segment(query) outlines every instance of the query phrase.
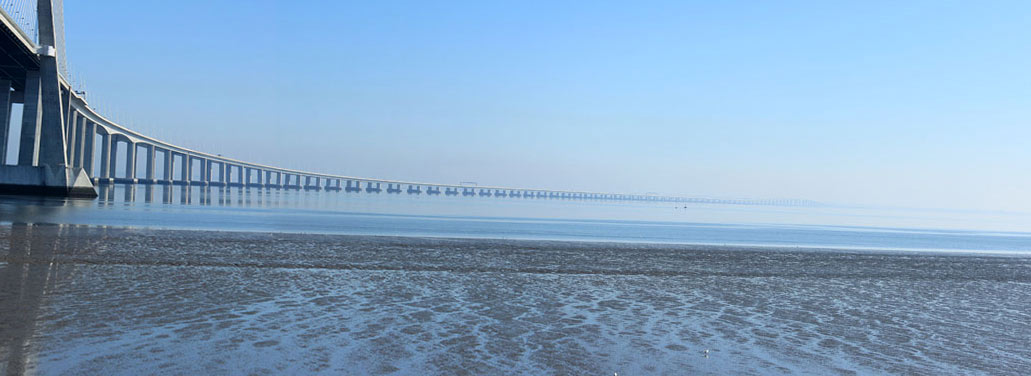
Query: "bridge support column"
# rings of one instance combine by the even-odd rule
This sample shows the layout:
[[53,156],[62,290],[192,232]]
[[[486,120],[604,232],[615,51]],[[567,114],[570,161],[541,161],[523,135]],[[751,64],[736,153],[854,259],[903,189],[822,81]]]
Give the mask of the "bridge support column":
[[193,170],[193,163],[197,159],[187,154],[184,154],[184,164],[183,168],[184,180],[188,185],[194,182],[193,177],[197,170]]
[[161,149],[164,157],[163,166],[163,179],[165,184],[171,185],[173,180],[174,160],[174,155],[172,151],[168,149]]
[[228,186],[232,181],[232,171],[235,166],[222,162],[220,165],[220,180],[224,185]]
[[209,185],[211,182],[213,166],[213,161],[205,159],[202,159],[201,161],[202,171],[201,169],[202,177],[202,181],[205,185]]
[[156,147],[152,144],[147,145],[146,173],[147,184],[153,184],[155,181],[156,170],[155,172],[156,164],[156,157],[155,155],[156,151]]
[[214,169],[216,162],[212,160],[206,160],[206,166],[205,170],[206,176],[205,182],[209,185],[213,182],[216,176],[214,174]]
[[4,165],[7,163],[8,145],[8,141],[10,136],[11,100],[11,80],[0,80],[0,165]]
[[23,166],[38,166],[41,113],[39,109],[41,100],[40,95],[40,72],[36,71],[27,71],[26,74],[22,120],[22,125],[19,143],[20,147],[18,161],[18,165]]
[[131,183],[136,183],[136,159],[137,145],[126,137],[126,144],[127,150],[126,154],[125,177]]
[[188,154],[180,154],[182,162],[181,171],[181,179],[185,185],[191,184],[192,177],[191,170],[192,163],[191,158]]
[[[40,107],[41,117],[39,138],[39,149],[38,164],[51,166],[53,168],[68,166],[65,128],[65,122],[61,89],[57,64],[57,57],[54,53],[53,56],[40,55]],[[39,44],[45,48],[56,46],[54,32],[54,22],[51,1],[39,1],[37,11],[39,18],[38,26],[39,30]]]
[[87,122],[87,126],[85,132],[83,158],[83,167],[89,177],[95,176],[94,168],[95,148],[96,124],[92,122]]
[[112,135],[105,133],[101,137],[101,166],[100,177],[104,179],[111,179],[111,169]]
[[78,167],[85,168],[85,150],[89,147],[93,146],[86,144],[87,127],[89,122],[83,115],[79,120],[77,128],[76,137],[75,159],[76,163],[75,166]]
[[118,149],[120,148],[119,137],[121,136],[115,135],[110,135],[110,144],[109,169],[110,178],[114,179],[116,177],[117,165],[116,166],[117,161]]
[[[77,161],[75,159],[76,154],[75,151],[77,146],[76,143],[76,135],[78,127],[78,122],[80,117],[77,111],[71,111],[67,119],[66,118],[64,133],[66,138],[65,143],[67,164],[70,166],[76,166]],[[62,104],[67,104],[67,102],[62,102]]]

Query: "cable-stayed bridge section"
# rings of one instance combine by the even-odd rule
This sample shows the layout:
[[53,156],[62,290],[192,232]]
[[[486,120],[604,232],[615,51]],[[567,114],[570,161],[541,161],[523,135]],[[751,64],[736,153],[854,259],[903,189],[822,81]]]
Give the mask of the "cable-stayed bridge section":
[[[96,197],[95,185],[113,183],[247,187],[276,189],[332,190],[350,192],[529,198],[552,198],[769,205],[809,206],[815,203],[803,200],[746,200],[695,198],[648,194],[627,194],[581,191],[535,189],[495,186],[475,186],[378,179],[311,172],[248,162],[175,145],[133,130],[106,117],[88,103],[85,92],[76,91],[68,79],[67,62],[64,55],[63,7],[62,0],[0,0],[0,107],[0,193]],[[22,103],[21,132],[17,135],[10,134],[13,103]],[[18,139],[17,165],[5,165],[11,136]]]

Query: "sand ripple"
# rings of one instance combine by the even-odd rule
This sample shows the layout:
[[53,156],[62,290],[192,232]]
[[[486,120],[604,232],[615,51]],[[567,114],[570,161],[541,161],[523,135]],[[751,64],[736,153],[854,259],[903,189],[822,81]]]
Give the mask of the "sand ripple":
[[0,230],[0,269],[0,362],[6,369],[51,374],[239,373],[474,374],[861,374],[876,373],[921,374],[964,373],[1021,374],[1031,367],[1031,259],[1008,257],[773,251],[768,250],[515,241],[457,240],[133,230],[80,227],[15,226]]

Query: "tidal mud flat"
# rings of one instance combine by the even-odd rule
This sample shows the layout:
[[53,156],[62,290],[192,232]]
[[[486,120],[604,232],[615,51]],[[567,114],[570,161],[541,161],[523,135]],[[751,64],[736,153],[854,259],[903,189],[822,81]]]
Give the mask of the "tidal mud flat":
[[858,374],[881,373],[914,374],[1027,374],[1031,361],[1031,257],[775,249],[732,247],[187,231],[17,224],[0,228],[0,371],[9,374],[347,373],[352,374]]

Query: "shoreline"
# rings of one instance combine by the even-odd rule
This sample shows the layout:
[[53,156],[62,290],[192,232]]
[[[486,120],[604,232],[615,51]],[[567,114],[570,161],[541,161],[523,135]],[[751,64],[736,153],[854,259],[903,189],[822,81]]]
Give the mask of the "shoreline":
[[[598,243],[566,241],[343,235],[187,230],[164,230],[112,227],[53,225],[17,225],[0,227],[0,263],[181,267],[210,267],[407,272],[510,273],[668,277],[689,276],[754,277],[893,278],[898,277],[922,279],[983,279],[1031,281],[1031,272],[1020,268],[1026,264],[1031,271],[1031,257],[981,254],[964,255],[909,252],[874,252],[853,250],[628,243]],[[819,272],[798,267],[803,264],[816,265]]]
[[577,244],[585,246],[602,247],[639,247],[676,248],[685,250],[728,251],[800,252],[823,253],[845,253],[895,255],[924,255],[935,256],[1031,258],[1031,249],[1021,251],[1005,250],[949,249],[887,247],[842,246],[796,245],[741,243],[670,242],[639,240],[598,240],[598,239],[512,237],[507,238],[468,236],[452,236],[424,234],[399,235],[395,234],[357,234],[290,231],[279,231],[232,229],[199,229],[168,227],[104,225],[89,224],[13,223],[0,221],[0,228],[10,228],[17,226],[87,228],[125,232],[156,233],[162,232],[173,233],[222,234],[231,237],[254,235],[280,235],[303,236],[343,240],[369,238],[498,242]]

